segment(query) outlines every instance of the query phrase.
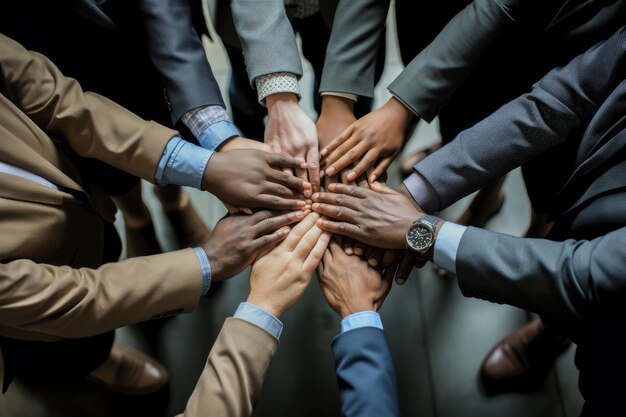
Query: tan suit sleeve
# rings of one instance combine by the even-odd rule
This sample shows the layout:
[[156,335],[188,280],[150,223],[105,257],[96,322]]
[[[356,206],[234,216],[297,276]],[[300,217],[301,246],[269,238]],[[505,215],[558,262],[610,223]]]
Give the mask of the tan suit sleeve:
[[194,309],[198,302],[201,290],[201,268],[196,254],[191,248],[165,254],[134,258],[119,262],[107,264],[97,269],[76,269],[65,266],[57,266],[38,264],[28,260],[18,260],[0,265],[0,327],[14,328],[57,338],[78,338],[99,334],[127,325],[153,318],[158,318]]
[[97,94],[83,91],[76,80],[64,76],[54,64],[42,55],[25,50],[21,45],[0,34],[0,92],[6,96],[45,132],[66,142],[75,152],[84,157],[98,159],[153,183],[157,165],[167,143],[177,132],[153,122],[147,122],[115,103]]
[[204,370],[187,404],[185,412],[177,417],[219,416],[224,417],[247,417],[252,415],[253,409],[261,389],[266,372],[278,347],[279,341],[268,332],[244,320],[233,318],[227,318],[210,353]]

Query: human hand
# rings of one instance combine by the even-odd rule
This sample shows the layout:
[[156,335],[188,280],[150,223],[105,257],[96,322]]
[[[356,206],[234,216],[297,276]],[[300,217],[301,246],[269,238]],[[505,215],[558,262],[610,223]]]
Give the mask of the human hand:
[[319,159],[318,139],[315,125],[298,104],[297,96],[291,93],[279,93],[267,96],[266,101],[269,117],[265,132],[265,142],[271,146],[274,152],[305,160],[307,164],[306,169],[296,168],[296,175],[308,181],[312,186],[314,191],[318,191],[320,186]]
[[324,168],[325,175],[333,175],[351,164],[356,163],[355,167],[348,173],[347,180],[354,180],[364,174],[369,167],[376,167],[366,179],[370,182],[374,182],[383,175],[403,145],[409,124],[414,116],[405,106],[396,99],[392,97],[386,104],[366,115],[352,124],[339,136],[321,150],[320,154]]
[[325,252],[318,269],[318,279],[324,295],[330,307],[343,318],[351,314],[362,311],[377,311],[381,306],[391,287],[393,273],[385,273],[384,278],[378,270],[373,268],[365,261],[358,257],[346,255],[338,243],[332,241]]
[[254,149],[266,152],[271,153],[273,152],[271,146],[261,142],[254,140],[237,136],[229,139],[223,143],[216,150],[220,152],[225,152],[237,149]]
[[322,105],[320,115],[316,123],[317,134],[320,148],[324,148],[345,131],[356,119],[353,112],[354,102],[349,99],[341,97],[329,95],[324,95],[322,98]]
[[315,213],[311,213],[295,226],[284,241],[268,253],[262,256],[254,263],[250,277],[250,292],[247,301],[260,307],[277,317],[279,317],[299,299],[308,285],[314,272],[322,257],[331,237],[330,233],[324,232],[315,225],[320,216]]
[[405,236],[406,232],[415,219],[424,214],[417,210],[408,199],[385,185],[375,182],[371,186],[371,190],[360,187],[335,183],[329,186],[329,192],[314,193],[312,210],[327,217],[319,220],[317,225],[324,230],[353,238],[363,243],[386,249],[400,249],[405,248]]
[[280,213],[264,210],[250,215],[238,214],[228,215],[220,220],[213,230],[209,239],[201,247],[207,255],[210,264],[212,280],[217,282],[232,277],[247,268],[262,252],[270,249],[276,244],[287,237],[290,229],[287,225],[300,221],[306,217],[309,211],[299,211],[287,213]]
[[285,168],[295,168],[304,169],[307,165],[303,160],[281,155],[249,149],[237,149],[226,152],[217,152],[213,154],[207,165],[203,176],[202,189],[210,192],[217,196],[221,201],[232,206],[252,208],[266,208],[282,210],[302,209],[306,204],[305,199],[311,196],[311,184],[304,180],[284,171]]

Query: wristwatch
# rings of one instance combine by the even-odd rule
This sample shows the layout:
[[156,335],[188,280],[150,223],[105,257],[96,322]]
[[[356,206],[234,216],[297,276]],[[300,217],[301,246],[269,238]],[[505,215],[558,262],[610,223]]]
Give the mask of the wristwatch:
[[435,232],[437,223],[441,221],[441,219],[432,215],[424,215],[411,224],[407,230],[405,238],[407,250],[414,256],[424,261],[424,254],[431,248],[435,241]]

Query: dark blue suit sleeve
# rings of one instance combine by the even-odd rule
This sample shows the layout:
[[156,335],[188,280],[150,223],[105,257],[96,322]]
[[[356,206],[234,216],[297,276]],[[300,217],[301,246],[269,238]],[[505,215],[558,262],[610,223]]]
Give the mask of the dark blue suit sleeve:
[[383,330],[372,327],[363,327],[342,333],[334,339],[332,347],[339,388],[343,417],[377,417],[400,416],[397,393],[397,384],[395,372],[387,337]]
[[161,75],[171,107],[171,115],[174,125],[188,111],[204,105],[218,105],[225,107],[220,91],[209,64],[200,39],[192,24],[190,4],[188,0],[139,0],[139,6],[142,14],[151,60]]

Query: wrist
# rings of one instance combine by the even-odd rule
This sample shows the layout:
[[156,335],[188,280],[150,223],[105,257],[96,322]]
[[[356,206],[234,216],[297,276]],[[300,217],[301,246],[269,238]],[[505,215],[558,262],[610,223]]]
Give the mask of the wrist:
[[333,115],[339,112],[348,112],[353,115],[354,101],[348,98],[344,97],[329,95],[323,95],[322,98],[322,106],[321,111],[322,115]]
[[276,111],[280,111],[282,108],[294,106],[299,106],[298,99],[297,95],[293,93],[288,93],[278,93],[270,95],[265,98],[266,105],[268,109],[268,112],[271,118],[272,113]]
[[340,306],[339,313],[342,319],[354,314],[368,311],[372,312],[376,312],[376,309],[373,303],[369,303],[365,302],[365,303],[355,305],[347,306]]
[[414,115],[404,104],[394,97],[392,96],[383,106],[385,110],[391,112],[396,120],[402,125],[404,129],[408,126],[412,119],[413,119]]
[[277,304],[271,300],[264,298],[266,297],[258,296],[254,293],[250,293],[246,301],[248,303],[253,304],[269,313],[278,319],[281,317],[284,312],[282,307]]
[[221,143],[221,144],[214,150],[220,152],[218,151],[226,152],[233,149],[236,149],[236,144],[239,139],[241,139],[241,136],[231,136],[233,137],[228,138]]

